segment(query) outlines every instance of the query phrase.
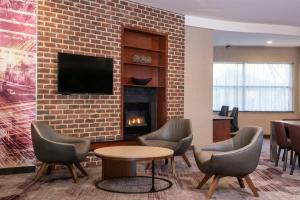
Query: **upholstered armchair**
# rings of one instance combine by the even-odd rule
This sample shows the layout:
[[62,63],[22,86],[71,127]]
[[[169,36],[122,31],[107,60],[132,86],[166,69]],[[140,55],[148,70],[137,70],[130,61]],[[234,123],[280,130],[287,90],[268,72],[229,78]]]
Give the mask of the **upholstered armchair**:
[[216,188],[220,178],[227,176],[236,177],[241,187],[244,188],[243,177],[256,197],[258,193],[254,185],[249,176],[256,168],[258,164],[262,146],[263,140],[263,132],[262,128],[258,127],[247,127],[238,131],[236,136],[228,140],[201,147],[199,146],[194,146],[194,154],[196,162],[199,168],[205,175],[205,176],[198,186],[199,190],[212,176],[214,176],[212,184],[211,184],[207,193],[207,198],[211,198]]
[[31,133],[33,146],[36,157],[42,164],[36,175],[36,180],[47,170],[49,174],[54,166],[58,164],[66,165],[71,173],[74,182],[77,182],[77,175],[74,170],[74,164],[84,175],[88,176],[86,172],[80,164],[80,161],[83,161],[87,155],[90,147],[90,139],[70,137],[59,134],[54,131],[51,127],[44,123],[40,122],[33,122],[31,125]]
[[[188,119],[171,119],[163,126],[159,129],[153,132],[139,137],[139,141],[144,145],[148,146],[152,146],[163,147],[171,149],[174,151],[174,156],[182,156],[185,161],[190,168],[192,166],[191,165],[188,159],[185,154],[192,142],[193,136],[191,132],[190,124],[190,120]],[[175,164],[174,157],[172,157],[171,160],[172,169],[174,174],[175,174]]]

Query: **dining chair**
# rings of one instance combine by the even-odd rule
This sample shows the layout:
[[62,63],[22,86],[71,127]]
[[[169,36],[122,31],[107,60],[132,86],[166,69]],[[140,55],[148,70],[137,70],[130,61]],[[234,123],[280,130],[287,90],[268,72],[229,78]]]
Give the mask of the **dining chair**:
[[288,151],[291,150],[290,159],[290,164],[292,164],[293,155],[293,151],[291,145],[291,140],[287,137],[285,129],[284,124],[280,122],[274,122],[274,126],[275,130],[277,144],[278,146],[278,150],[275,166],[278,166],[280,155],[282,149],[284,150],[283,157],[284,164],[283,167],[283,171],[286,171]]
[[239,130],[238,120],[238,116],[239,108],[237,107],[233,107],[232,111],[230,115],[231,118],[232,116],[231,123],[231,128],[230,132],[235,132]]
[[290,134],[291,144],[292,148],[295,153],[294,156],[290,173],[290,175],[294,175],[293,174],[295,167],[297,159],[298,157],[298,165],[300,166],[300,133],[300,126],[298,125],[289,125],[288,127]]
[[220,113],[219,111],[218,115],[223,116],[228,116],[229,108],[229,106],[223,105],[221,108]]

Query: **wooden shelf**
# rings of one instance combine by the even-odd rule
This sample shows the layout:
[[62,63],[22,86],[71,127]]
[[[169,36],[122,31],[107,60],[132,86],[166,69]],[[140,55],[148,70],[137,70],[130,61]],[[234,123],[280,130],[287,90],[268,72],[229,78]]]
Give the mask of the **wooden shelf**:
[[129,65],[139,66],[146,67],[162,68],[165,68],[165,66],[159,65],[143,64],[135,63],[131,62],[133,63],[129,62],[124,62],[124,64]]
[[166,86],[160,86],[146,85],[138,85],[125,83],[122,85],[130,87],[136,87],[151,88],[163,88]]
[[166,51],[163,50],[155,49],[140,47],[132,46],[128,45],[124,45],[125,48],[128,48],[140,50],[152,51],[153,52],[163,53]]
[[[149,30],[139,29],[131,27],[123,27],[122,36],[122,53],[121,84],[122,88],[121,93],[121,105],[122,113],[124,113],[124,101],[126,89],[134,87],[139,88],[151,88],[155,89],[156,101],[156,121],[157,129],[164,125],[167,120],[167,84],[168,60],[168,35],[160,33],[153,32],[149,32]],[[135,63],[133,59],[135,55],[142,56],[151,57],[151,63],[147,64],[143,64]],[[152,80],[146,85],[137,85],[132,81],[132,77],[145,78],[151,78]],[[126,115],[122,114],[121,125],[121,129],[123,132],[124,124],[124,119]]]

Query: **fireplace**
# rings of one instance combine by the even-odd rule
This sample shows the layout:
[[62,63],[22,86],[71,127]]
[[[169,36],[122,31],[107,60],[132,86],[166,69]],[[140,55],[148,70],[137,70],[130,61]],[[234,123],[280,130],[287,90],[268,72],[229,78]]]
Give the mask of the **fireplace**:
[[132,103],[125,103],[124,108],[124,115],[125,113],[124,122],[124,139],[127,140],[133,140],[137,138],[138,136],[151,132],[151,128],[150,103],[146,103],[134,102]]

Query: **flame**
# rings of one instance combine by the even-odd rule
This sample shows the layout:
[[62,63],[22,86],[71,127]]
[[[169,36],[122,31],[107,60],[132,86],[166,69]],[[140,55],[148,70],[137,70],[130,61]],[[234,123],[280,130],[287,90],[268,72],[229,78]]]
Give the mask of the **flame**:
[[131,125],[129,126],[144,124],[145,122],[144,117],[139,117],[135,116],[130,118],[129,118],[127,123],[129,124],[127,125]]

